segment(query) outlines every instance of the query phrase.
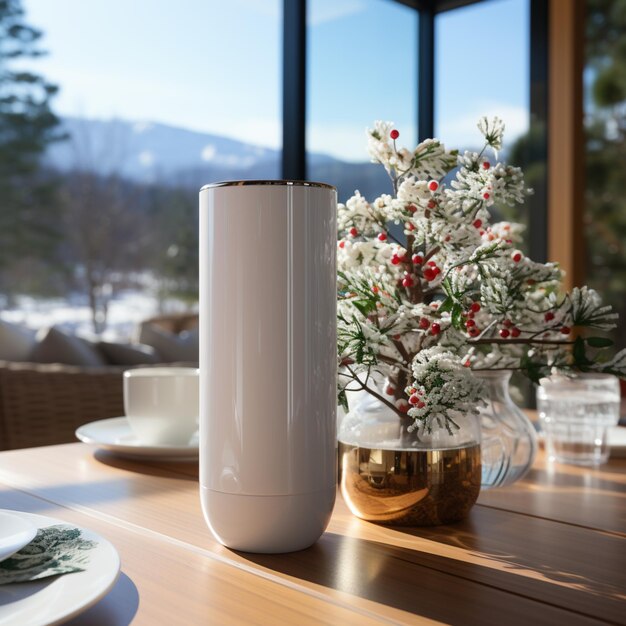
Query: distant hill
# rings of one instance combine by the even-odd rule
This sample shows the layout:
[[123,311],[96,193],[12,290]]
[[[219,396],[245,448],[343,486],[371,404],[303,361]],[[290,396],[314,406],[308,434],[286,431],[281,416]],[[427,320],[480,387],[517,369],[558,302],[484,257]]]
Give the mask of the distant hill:
[[[51,145],[46,158],[49,165],[62,171],[84,169],[104,175],[115,173],[136,182],[172,184],[198,188],[207,183],[223,180],[280,178],[280,150],[249,144],[222,136],[188,130],[159,123],[130,121],[119,119],[101,120],[67,117],[62,120],[63,127],[71,139]],[[356,188],[369,198],[391,190],[384,168],[368,163],[349,163],[324,154],[315,153],[309,156],[309,179],[335,184],[338,188],[340,200],[346,200]]]

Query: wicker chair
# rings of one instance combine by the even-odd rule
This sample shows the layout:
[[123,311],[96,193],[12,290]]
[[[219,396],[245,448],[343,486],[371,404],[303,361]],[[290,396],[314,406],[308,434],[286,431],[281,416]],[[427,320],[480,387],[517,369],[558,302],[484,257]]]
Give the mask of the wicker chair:
[[[74,433],[79,426],[88,422],[123,415],[123,383],[122,372],[132,366],[87,367],[58,364],[47,364],[0,361],[0,450],[51,445],[76,441]],[[158,317],[146,321],[173,333],[195,328],[198,324],[198,314],[178,314]],[[164,365],[197,367],[197,363],[177,362]]]
[[0,449],[11,449],[64,443],[76,441],[74,432],[77,427],[89,421],[123,415],[123,391],[122,372],[125,367],[108,367],[88,368],[55,364],[18,363],[0,361]]
[[199,318],[198,313],[181,313],[177,314],[158,316],[151,318],[145,321],[144,324],[152,324],[172,333],[177,334],[197,328],[199,323]]

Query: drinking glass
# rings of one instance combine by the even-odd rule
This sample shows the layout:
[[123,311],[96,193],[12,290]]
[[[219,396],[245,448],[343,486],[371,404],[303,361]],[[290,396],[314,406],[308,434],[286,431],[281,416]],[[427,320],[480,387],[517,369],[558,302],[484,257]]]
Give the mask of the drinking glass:
[[545,437],[546,452],[551,460],[579,465],[598,465],[606,462],[609,456],[608,429],[617,424],[619,419],[620,401],[620,392],[618,379],[612,375],[583,373],[569,377],[558,375],[543,380],[537,390],[537,406]]

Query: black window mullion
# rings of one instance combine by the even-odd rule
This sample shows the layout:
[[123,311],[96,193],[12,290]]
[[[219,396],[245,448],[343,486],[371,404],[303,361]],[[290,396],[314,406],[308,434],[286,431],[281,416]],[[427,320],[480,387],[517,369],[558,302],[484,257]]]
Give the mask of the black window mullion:
[[306,18],[307,4],[306,0],[283,0],[283,99],[282,124],[283,136],[281,177],[286,180],[306,180],[306,137],[305,133],[306,115]]
[[530,0],[530,114],[529,149],[532,153],[528,155],[529,162],[543,162],[545,175],[541,179],[533,181],[534,195],[529,202],[530,209],[528,218],[529,230],[529,255],[538,262],[546,262],[548,255],[548,208],[547,204],[548,182],[547,172],[548,146],[547,136],[548,122],[548,7],[549,3],[544,0]]
[[434,87],[435,25],[435,14],[434,3],[430,2],[422,7],[419,13],[418,40],[418,74],[417,78],[418,124],[418,140],[421,141],[434,136]]

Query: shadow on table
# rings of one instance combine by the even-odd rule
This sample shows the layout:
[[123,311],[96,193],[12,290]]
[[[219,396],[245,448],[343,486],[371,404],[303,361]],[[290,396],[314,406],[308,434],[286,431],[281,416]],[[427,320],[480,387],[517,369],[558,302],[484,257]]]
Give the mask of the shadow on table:
[[[241,557],[270,570],[367,600],[432,619],[454,624],[486,624],[486,615],[497,616],[499,623],[527,625],[530,618],[540,622],[578,624],[578,612],[595,619],[621,620],[623,616],[623,601],[617,588],[594,588],[594,582],[579,575],[571,586],[556,584],[539,576],[526,574],[528,570],[542,571],[524,560],[509,553],[505,560],[492,566],[474,563],[460,555],[458,559],[434,554],[423,549],[423,542],[414,548],[397,546],[326,532],[316,545],[304,551],[281,555],[263,555],[239,553]],[[439,532],[453,537],[464,531],[457,524],[441,528]],[[405,533],[423,537],[420,528]],[[460,606],[471,608],[471,612],[461,614]],[[493,555],[481,555],[489,559],[498,559]]]
[[112,590],[103,598],[92,607],[75,618],[67,622],[67,626],[110,626],[114,624],[118,626],[127,626],[132,623],[139,606],[139,594],[135,585],[128,576],[122,573]]
[[172,474],[183,480],[198,481],[198,462],[171,462],[127,459],[102,450],[97,450],[94,454],[94,458],[101,463],[110,467],[116,468],[152,476],[167,477],[173,478]]

